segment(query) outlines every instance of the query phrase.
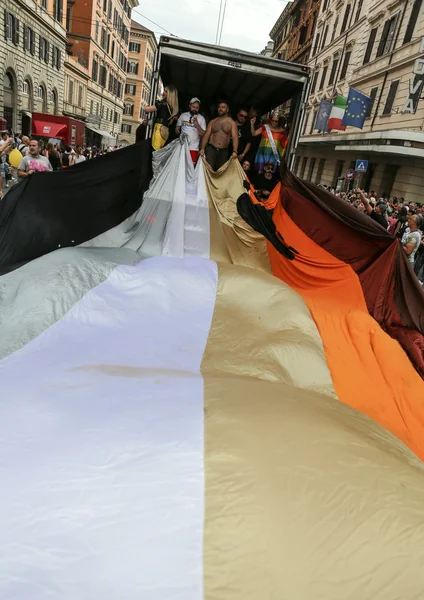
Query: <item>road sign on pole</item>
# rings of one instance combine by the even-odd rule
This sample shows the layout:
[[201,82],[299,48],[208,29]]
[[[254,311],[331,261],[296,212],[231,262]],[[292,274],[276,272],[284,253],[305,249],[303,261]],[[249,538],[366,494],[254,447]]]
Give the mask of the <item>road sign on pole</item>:
[[355,171],[358,173],[366,173],[367,171],[368,165],[368,161],[366,160],[357,160],[356,163],[355,167]]
[[355,177],[355,170],[351,169],[348,169],[345,174],[345,178],[350,181],[352,181]]

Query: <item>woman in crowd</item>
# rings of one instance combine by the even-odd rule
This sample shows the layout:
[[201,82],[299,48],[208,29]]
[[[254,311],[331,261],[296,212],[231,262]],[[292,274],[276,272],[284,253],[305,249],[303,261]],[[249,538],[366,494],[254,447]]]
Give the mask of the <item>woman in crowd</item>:
[[156,118],[152,138],[152,146],[154,150],[158,150],[164,147],[167,142],[173,140],[172,131],[175,132],[175,127],[179,112],[178,93],[176,87],[172,85],[168,85],[164,90],[161,103],[143,108],[145,113],[151,113],[156,112]]
[[77,164],[85,161],[86,159],[86,158],[81,147],[79,145],[76,149],[76,158],[75,163]]
[[61,169],[61,160],[59,154],[52,143],[48,141],[46,152],[46,157],[48,158],[54,172]]
[[254,166],[259,175],[263,173],[265,164],[271,162],[274,166],[274,172],[276,171],[285,153],[288,142],[288,138],[284,127],[283,127],[277,114],[273,114],[269,123],[266,124],[255,130],[255,118],[251,119],[251,135],[254,137],[261,136],[259,147],[254,162]]

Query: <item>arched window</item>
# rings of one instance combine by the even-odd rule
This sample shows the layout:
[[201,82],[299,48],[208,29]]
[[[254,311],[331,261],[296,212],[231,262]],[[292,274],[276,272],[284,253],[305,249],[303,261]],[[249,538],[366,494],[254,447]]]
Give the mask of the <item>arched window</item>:
[[138,63],[136,62],[131,62],[128,62],[128,67],[127,69],[128,73],[134,74],[138,74]]
[[37,95],[40,111],[41,112],[46,113],[47,111],[47,98],[46,89],[44,84],[40,84],[38,87],[37,91]]
[[57,91],[54,87],[51,93],[51,95],[52,113],[56,115],[59,114],[58,111],[58,96]]
[[31,80],[29,78],[25,78],[23,82],[22,91],[22,106],[24,110],[31,112],[33,109],[33,92]]
[[16,80],[13,72],[10,70],[5,73],[3,81],[4,97],[4,117],[7,123],[10,128],[15,129],[15,111],[14,107],[16,106]]
[[134,112],[134,105],[131,103],[125,103],[124,108],[124,114],[126,115],[133,116]]

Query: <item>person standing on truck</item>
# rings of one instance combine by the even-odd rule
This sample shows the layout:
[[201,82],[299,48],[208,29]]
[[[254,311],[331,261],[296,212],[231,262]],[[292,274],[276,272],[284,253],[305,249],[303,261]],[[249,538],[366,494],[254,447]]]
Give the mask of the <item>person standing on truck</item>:
[[232,139],[232,158],[237,159],[238,155],[239,137],[236,123],[229,115],[229,106],[226,101],[221,101],[218,106],[218,117],[214,119],[210,122],[202,139],[200,155],[205,156],[208,163],[215,172],[230,159],[230,142]]
[[274,172],[276,171],[285,153],[288,142],[288,138],[284,128],[280,122],[278,114],[274,113],[271,118],[270,122],[255,130],[255,125],[256,119],[252,117],[251,124],[251,133],[253,137],[261,136],[259,147],[256,154],[254,166],[258,174],[262,174],[266,163],[271,162],[274,166]]
[[178,94],[177,88],[173,85],[169,85],[163,89],[162,101],[154,105],[143,108],[145,113],[151,113],[156,112],[156,118],[152,138],[152,146],[154,150],[158,150],[164,147],[167,142],[170,141],[170,130],[176,123],[179,111]]
[[178,119],[176,127],[176,134],[179,135],[181,133],[186,134],[189,140],[189,149],[193,163],[196,164],[198,158],[200,142],[206,130],[206,121],[204,117],[199,114],[200,108],[200,101],[196,96],[190,100],[189,107],[189,112],[182,113]]
[[239,140],[238,153],[238,158],[241,164],[245,159],[245,157],[249,154],[251,146],[251,141],[252,139],[250,126],[248,122],[248,111],[244,108],[242,108],[237,112],[236,123],[238,131]]

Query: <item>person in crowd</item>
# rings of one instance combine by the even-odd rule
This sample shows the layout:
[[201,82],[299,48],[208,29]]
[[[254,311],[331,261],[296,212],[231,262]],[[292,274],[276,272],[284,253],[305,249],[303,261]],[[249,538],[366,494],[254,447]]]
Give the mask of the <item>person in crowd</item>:
[[9,154],[13,148],[14,144],[12,137],[6,137],[6,140],[2,135],[2,142],[0,145],[0,200],[3,196],[3,188],[8,188],[8,179],[7,175],[9,170],[7,162]]
[[[261,140],[260,136],[254,137],[251,136],[251,147],[249,152],[246,157],[253,167],[254,162]],[[252,105],[249,110],[248,117],[248,125],[251,126],[252,119],[254,119],[254,130],[261,128],[262,124],[262,120],[258,114],[257,109]]]
[[9,135],[7,131],[2,131],[0,134],[0,150],[2,147],[7,141],[8,143],[9,137]]
[[74,164],[75,164],[75,155],[72,150],[72,147],[69,145],[65,145],[65,151],[62,155],[62,168],[64,169],[68,168]]
[[189,106],[189,111],[181,114],[177,120],[176,133],[179,136],[181,132],[187,136],[189,141],[189,148],[192,160],[195,165],[197,161],[200,149],[200,142],[207,128],[205,118],[199,114],[200,108],[200,99],[194,96],[190,101]]
[[408,210],[406,207],[402,207],[399,211],[397,220],[393,229],[390,233],[399,239],[402,239],[408,226]]
[[168,85],[164,90],[162,97],[162,101],[154,105],[145,107],[144,110],[145,113],[156,113],[156,117],[152,139],[152,146],[154,150],[158,150],[164,147],[167,142],[172,140],[172,128],[175,128],[179,110],[178,93],[177,88],[173,85]]
[[280,122],[278,115],[274,113],[271,118],[270,122],[255,130],[255,118],[251,119],[251,133],[252,137],[257,137],[261,136],[258,150],[255,159],[254,165],[256,170],[259,174],[263,172],[265,164],[271,162],[274,166],[274,172],[276,171],[284,155],[288,142],[288,138],[286,134],[285,129]]
[[245,159],[242,163],[242,168],[246,175],[249,176],[250,176],[251,170],[251,164],[249,160]]
[[75,153],[75,164],[78,164],[86,161],[86,158],[83,152],[83,149],[79,146],[77,146]]
[[254,179],[254,185],[256,190],[256,194],[259,199],[267,199],[277,184],[278,180],[274,173],[274,162],[269,162],[264,165],[262,174],[258,174]]
[[420,215],[413,214],[408,216],[408,223],[409,231],[406,232],[402,240],[402,245],[410,263],[414,265],[415,257],[416,253],[421,243],[422,237],[422,233],[420,229],[422,223],[422,219]]
[[59,154],[54,147],[53,143],[49,142],[47,145],[46,153],[46,157],[47,157],[52,167],[52,170],[55,171],[60,170],[62,165],[61,164],[61,160]]
[[238,133],[239,140],[238,151],[238,158],[241,164],[244,160],[248,156],[251,148],[251,144],[252,138],[250,125],[248,121],[249,114],[247,109],[241,108],[238,112],[236,118],[236,122]]
[[229,104],[225,101],[220,101],[218,105],[218,117],[214,119],[210,122],[202,139],[200,155],[205,156],[208,163],[215,172],[228,161],[230,157],[230,142],[232,139],[232,157],[236,159],[238,156],[238,147],[239,141],[237,128],[236,124],[229,115]]
[[386,205],[384,201],[380,201],[376,204],[375,208],[372,207],[371,202],[358,187],[355,191],[360,197],[365,207],[367,213],[372,219],[378,223],[387,230],[388,228],[388,222],[386,217],[387,209]]
[[40,148],[38,140],[32,138],[29,143],[29,154],[21,159],[18,169],[18,177],[21,179],[32,175],[37,172],[53,171],[49,159],[40,154]]
[[21,152],[22,156],[25,156],[29,154],[29,138],[26,136],[22,136],[21,141],[22,142],[18,145],[17,149]]

